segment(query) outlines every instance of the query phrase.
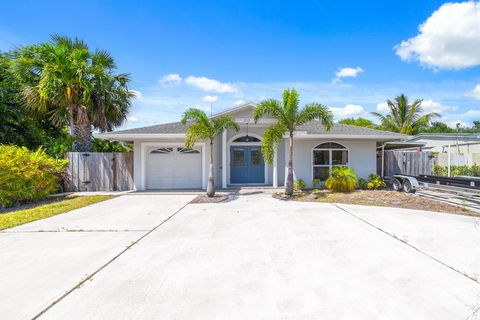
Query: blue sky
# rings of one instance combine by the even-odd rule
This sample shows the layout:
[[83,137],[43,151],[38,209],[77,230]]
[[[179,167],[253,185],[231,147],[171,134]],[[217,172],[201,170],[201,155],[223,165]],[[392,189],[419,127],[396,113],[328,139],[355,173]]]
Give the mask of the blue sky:
[[95,1],[3,1],[0,5],[0,12],[4,12],[0,21],[0,50],[8,50],[18,46],[47,41],[52,33],[81,37],[91,46],[106,49],[115,57],[120,71],[133,74],[131,88],[139,92],[128,121],[124,127],[135,127],[177,120],[187,107],[195,106],[208,110],[212,102],[215,112],[245,101],[257,102],[267,97],[279,98],[283,89],[293,86],[300,92],[302,103],[319,102],[331,107],[337,119],[353,116],[371,117],[369,111],[383,110],[385,100],[403,92],[412,98],[423,98],[425,110],[441,112],[443,120],[453,126],[457,121],[467,125],[480,117],[480,28],[480,5],[474,2],[418,1],[325,1],[154,1],[149,2]]

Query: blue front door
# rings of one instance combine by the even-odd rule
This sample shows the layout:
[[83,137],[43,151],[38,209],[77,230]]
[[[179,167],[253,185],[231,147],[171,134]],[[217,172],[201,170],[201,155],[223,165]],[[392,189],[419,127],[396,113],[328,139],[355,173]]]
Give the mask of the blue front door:
[[231,146],[230,155],[230,182],[235,184],[250,183],[264,183],[265,181],[264,173],[265,168],[260,146]]

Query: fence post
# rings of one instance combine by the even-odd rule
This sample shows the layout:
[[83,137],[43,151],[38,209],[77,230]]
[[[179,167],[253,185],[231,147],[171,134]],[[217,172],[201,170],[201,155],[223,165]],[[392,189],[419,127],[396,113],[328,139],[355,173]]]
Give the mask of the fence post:
[[448,146],[448,150],[447,165],[448,169],[447,170],[448,172],[447,176],[450,177],[451,177],[451,146],[449,142]]
[[385,175],[384,174],[384,166],[385,158],[384,160],[385,148],[384,150],[385,143],[382,144],[381,153],[382,151],[381,158],[381,178],[383,179]]

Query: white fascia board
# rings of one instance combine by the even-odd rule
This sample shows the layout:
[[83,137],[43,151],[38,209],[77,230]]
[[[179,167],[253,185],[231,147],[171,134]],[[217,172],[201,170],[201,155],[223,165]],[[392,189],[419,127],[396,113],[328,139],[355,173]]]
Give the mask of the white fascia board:
[[[357,140],[366,140],[389,141],[393,141],[402,140],[402,137],[393,137],[389,135],[360,135],[338,134],[314,134],[294,133],[294,138],[297,139],[334,139]],[[289,135],[284,135],[284,138],[289,138]]]
[[186,135],[184,134],[139,134],[127,133],[123,134],[119,133],[115,134],[116,133],[100,133],[102,134],[93,135],[97,138],[105,140],[117,140],[121,141],[144,140],[167,139],[180,139],[178,138],[184,139]]
[[274,119],[260,119],[256,122],[251,118],[235,118],[235,121],[240,125],[244,125],[248,124],[250,126],[262,126],[275,124],[277,121]]
[[237,112],[247,108],[251,107],[255,108],[257,106],[252,102],[246,102],[246,103],[224,110],[212,115],[211,118],[214,118],[223,115]]

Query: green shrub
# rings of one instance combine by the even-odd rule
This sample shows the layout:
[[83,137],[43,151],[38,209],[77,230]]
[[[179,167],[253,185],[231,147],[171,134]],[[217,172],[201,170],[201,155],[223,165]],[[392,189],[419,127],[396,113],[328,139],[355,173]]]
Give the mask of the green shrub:
[[386,187],[386,183],[385,182],[381,177],[380,175],[374,174],[370,174],[368,178],[367,188],[370,190],[377,190]]
[[314,189],[319,189],[323,187],[324,183],[319,179],[313,179],[312,181],[312,185]]
[[331,171],[331,176],[327,179],[325,184],[327,188],[331,191],[338,192],[350,192],[354,191],[357,184],[357,175],[351,168],[339,166],[337,167],[333,167]]
[[67,164],[67,160],[56,160],[47,155],[44,149],[40,147],[36,152],[30,151],[24,147],[0,145],[0,207],[6,207],[16,203],[22,203],[45,198],[50,194],[58,190],[60,178],[64,169]]
[[128,152],[132,151],[132,147],[130,144],[124,145],[116,141],[113,141],[103,140],[95,138],[94,140],[93,138],[93,146],[94,152]]
[[294,182],[294,189],[297,191],[301,191],[306,188],[306,184],[305,183],[302,179],[298,179],[298,180]]
[[[451,171],[451,176],[476,176],[476,177],[480,176],[480,166],[477,165],[471,166],[462,165],[464,166],[457,166],[453,165],[450,167]],[[448,167],[444,166],[435,165],[434,168],[434,175],[437,176],[447,176],[448,174]]]
[[367,189],[367,187],[368,181],[362,178],[360,178],[357,183],[357,188],[359,189],[363,189],[361,190]]

